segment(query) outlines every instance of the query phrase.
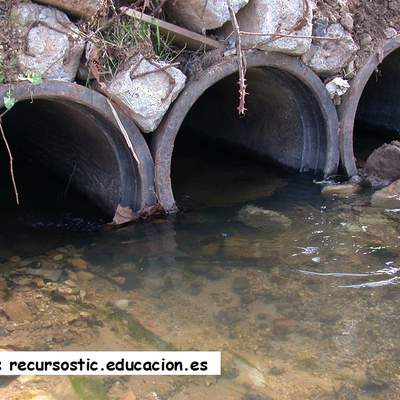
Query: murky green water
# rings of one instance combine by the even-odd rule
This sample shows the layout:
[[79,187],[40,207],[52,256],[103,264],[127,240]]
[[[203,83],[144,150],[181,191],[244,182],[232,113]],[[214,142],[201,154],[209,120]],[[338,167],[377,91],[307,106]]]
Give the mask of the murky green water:
[[[310,399],[314,400],[395,399],[400,398],[400,305],[399,234],[397,213],[371,208],[368,204],[369,192],[347,199],[325,199],[320,196],[320,187],[312,182],[312,177],[279,172],[270,167],[237,160],[227,166],[211,156],[206,165],[200,161],[182,157],[175,167],[176,196],[184,212],[111,232],[91,233],[72,233],[53,228],[49,231],[16,228],[1,232],[2,277],[3,303],[10,299],[25,301],[32,314],[32,322],[15,322],[0,314],[0,348],[29,349],[139,350],[144,349],[221,350],[223,359],[222,377],[139,377],[98,379],[102,390],[86,397],[81,393],[94,389],[91,381],[69,381],[65,378],[36,378],[3,382],[0,397],[6,399],[30,398],[31,393],[43,392],[55,399],[92,398],[127,399],[212,399],[253,400]],[[280,232],[252,228],[238,221],[237,212],[248,203],[281,213],[291,220],[291,228]],[[59,277],[44,277],[42,269],[62,271]]]

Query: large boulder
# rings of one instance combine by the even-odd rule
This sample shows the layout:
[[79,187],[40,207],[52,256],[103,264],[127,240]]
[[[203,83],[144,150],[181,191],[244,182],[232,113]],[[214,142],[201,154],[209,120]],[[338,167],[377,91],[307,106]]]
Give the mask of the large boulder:
[[380,207],[390,209],[400,209],[400,179],[394,182],[390,185],[382,189],[375,192],[372,196],[371,200],[371,204],[376,207]]
[[[239,25],[242,31],[255,32],[269,34],[283,34],[290,35],[311,36],[312,32],[312,20],[313,16],[311,0],[250,0],[248,5],[239,11],[237,16]],[[300,38],[284,37],[278,38],[270,36],[248,35],[243,35],[242,44],[244,48],[256,47],[262,50],[281,52],[296,55],[300,55],[306,52],[310,48],[311,42],[311,38]]]
[[385,144],[374,150],[367,160],[365,167],[365,173],[370,184],[376,187],[385,186],[400,178],[400,141],[393,141],[389,144]]
[[252,205],[247,205],[240,210],[238,214],[237,219],[245,225],[254,228],[262,230],[267,232],[271,232],[275,233],[285,231],[291,227],[291,220],[284,215],[275,211],[266,209]]
[[29,3],[21,3],[12,8],[10,20],[17,32],[23,42],[21,47],[18,51],[16,59],[18,69],[21,74],[27,73],[28,71],[40,74],[43,78],[70,81],[74,81],[78,68],[80,59],[84,49],[84,41],[78,33],[78,29],[69,19],[66,14],[56,9]]
[[[165,7],[167,13],[172,20],[178,24],[199,33],[209,30],[219,28],[230,19],[229,9],[225,0],[174,0],[166,2]],[[232,6],[235,12],[247,4],[249,0],[231,0]]]
[[170,105],[174,101],[185,85],[186,77],[181,71],[165,62],[150,60],[140,54],[130,59],[126,68],[117,73],[107,85],[108,92],[119,99],[131,109],[134,119],[138,126],[145,132],[150,132],[156,129]]
[[324,78],[340,73],[354,58],[359,48],[355,43],[351,34],[344,29],[343,26],[337,23],[330,25],[316,22],[313,34],[316,36],[338,39],[337,40],[323,39],[314,39],[310,49],[303,55],[302,60],[319,75]]

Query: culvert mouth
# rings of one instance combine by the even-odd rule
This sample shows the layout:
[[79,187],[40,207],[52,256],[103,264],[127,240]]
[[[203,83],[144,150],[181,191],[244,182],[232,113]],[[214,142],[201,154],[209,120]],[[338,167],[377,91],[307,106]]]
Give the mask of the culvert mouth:
[[400,38],[396,38],[386,43],[383,48],[372,55],[353,80],[349,91],[345,96],[339,109],[340,125],[340,139],[341,161],[346,172],[350,177],[358,174],[358,167],[362,167],[364,163],[373,150],[384,144],[396,139],[400,139],[400,109],[398,100],[400,91]]
[[[298,60],[282,54],[266,54],[259,52],[248,52],[246,56],[248,69],[247,73],[248,95],[246,101],[247,114],[241,118],[237,113],[238,94],[237,81],[237,65],[235,59],[227,59],[205,70],[198,80],[190,82],[176,101],[154,136],[152,143],[152,150],[155,163],[155,182],[158,199],[165,210],[170,212],[176,209],[171,178],[171,162],[177,135],[186,135],[186,143],[190,136],[209,140],[209,146],[227,144],[226,151],[234,149],[251,154],[258,160],[266,160],[301,172],[314,171],[328,175],[336,173],[339,158],[338,141],[338,125],[336,111],[323,85],[316,75]],[[195,140],[192,152],[197,152]]]
[[[56,81],[49,81],[37,86],[22,84],[2,87],[0,95],[1,100],[9,93],[16,99],[16,104],[2,117],[2,125],[13,156],[15,179],[19,195],[20,205],[19,209],[26,210],[33,207],[36,211],[54,206],[54,210],[61,210],[64,206],[75,215],[83,218],[96,215],[105,221],[111,221],[119,205],[130,209],[135,213],[155,203],[153,180],[153,162],[145,140],[124,110],[118,105],[110,106],[110,102],[102,95],[79,85]],[[3,192],[1,200],[4,206],[15,201],[10,172],[8,154],[2,140],[0,155],[2,182],[7,182],[7,193]],[[124,126],[126,134],[122,133],[119,124]],[[114,113],[119,116],[116,120]]]

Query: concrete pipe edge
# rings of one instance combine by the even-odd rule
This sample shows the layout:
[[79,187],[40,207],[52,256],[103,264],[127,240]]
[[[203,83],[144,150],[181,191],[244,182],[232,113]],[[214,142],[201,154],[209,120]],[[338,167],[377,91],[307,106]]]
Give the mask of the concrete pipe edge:
[[[224,78],[238,72],[237,59],[230,57],[204,70],[199,79],[189,82],[172,106],[153,136],[150,147],[152,152],[155,165],[155,184],[158,201],[166,212],[173,212],[177,210],[172,189],[171,176],[171,165],[175,139],[186,116],[192,107],[205,91]],[[259,51],[246,51],[245,55],[248,69],[255,67],[273,68],[289,74],[305,85],[315,99],[317,103],[322,116],[325,128],[326,144],[326,157],[323,170],[325,176],[336,174],[339,163],[339,127],[337,113],[332,101],[322,82],[315,73],[298,59],[281,53],[266,53]]]
[[338,109],[340,132],[339,140],[340,146],[340,156],[342,165],[347,175],[351,177],[358,175],[354,151],[354,132],[356,115],[360,100],[369,80],[386,58],[395,51],[400,49],[400,36],[386,42],[382,48],[377,50],[370,57],[362,68],[358,72],[352,81],[350,89],[343,97],[342,102]]
[[[111,206],[114,210],[108,209],[114,213],[119,206],[128,207],[136,216],[149,207],[157,204],[154,186],[154,167],[152,157],[147,144],[142,134],[130,117],[130,112],[124,109],[123,105],[110,102],[105,96],[93,90],[74,83],[48,80],[39,85],[33,85],[29,83],[4,84],[0,86],[0,110],[4,110],[4,96],[9,92],[16,100],[15,108],[20,102],[27,101],[44,100],[52,102],[67,103],[82,106],[83,111],[88,110],[94,113],[90,115],[91,121],[99,119],[106,121],[107,125],[114,129],[101,129],[101,133],[114,154],[117,164],[118,176],[113,176],[112,180],[117,179],[119,186],[119,201]],[[121,131],[120,123],[125,129],[126,133]],[[118,121],[113,112],[117,113],[119,121]],[[13,112],[12,108],[9,113]]]

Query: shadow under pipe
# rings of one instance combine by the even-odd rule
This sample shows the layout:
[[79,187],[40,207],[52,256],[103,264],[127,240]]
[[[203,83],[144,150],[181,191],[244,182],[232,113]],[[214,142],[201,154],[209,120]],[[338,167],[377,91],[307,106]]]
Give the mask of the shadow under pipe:
[[[153,161],[147,145],[141,133],[129,116],[129,112],[120,105],[110,106],[110,102],[102,95],[81,85],[57,81],[48,81],[38,86],[29,84],[3,85],[0,89],[0,109],[5,110],[3,101],[8,92],[18,101],[2,118],[2,123],[18,172],[16,179],[17,187],[23,180],[21,174],[34,182],[28,189],[23,186],[18,188],[22,194],[20,203],[24,204],[24,190],[46,190],[51,193],[52,186],[43,184],[41,176],[33,175],[37,165],[63,181],[66,187],[72,186],[89,202],[99,209],[107,221],[112,219],[118,206],[128,207],[135,213],[139,213],[143,208],[154,205],[156,201],[153,182]],[[2,170],[3,176],[9,175],[7,155],[2,144]],[[123,125],[128,134],[124,135],[120,128],[119,123]],[[18,169],[19,163],[23,163],[23,167]],[[118,115],[119,122],[113,113]]]
[[311,171],[322,172],[325,176],[336,173],[339,161],[338,123],[336,110],[322,82],[312,71],[297,59],[283,54],[252,51],[246,52],[247,68],[247,90],[249,94],[246,98],[246,114],[243,118],[237,114],[238,94],[237,79],[237,63],[235,58],[227,58],[203,71],[199,79],[189,82],[171,108],[152,138],[151,148],[155,164],[155,184],[158,200],[166,212],[174,212],[176,208],[171,179],[171,165],[176,137],[184,126],[208,138],[236,146],[285,166],[302,171]]

